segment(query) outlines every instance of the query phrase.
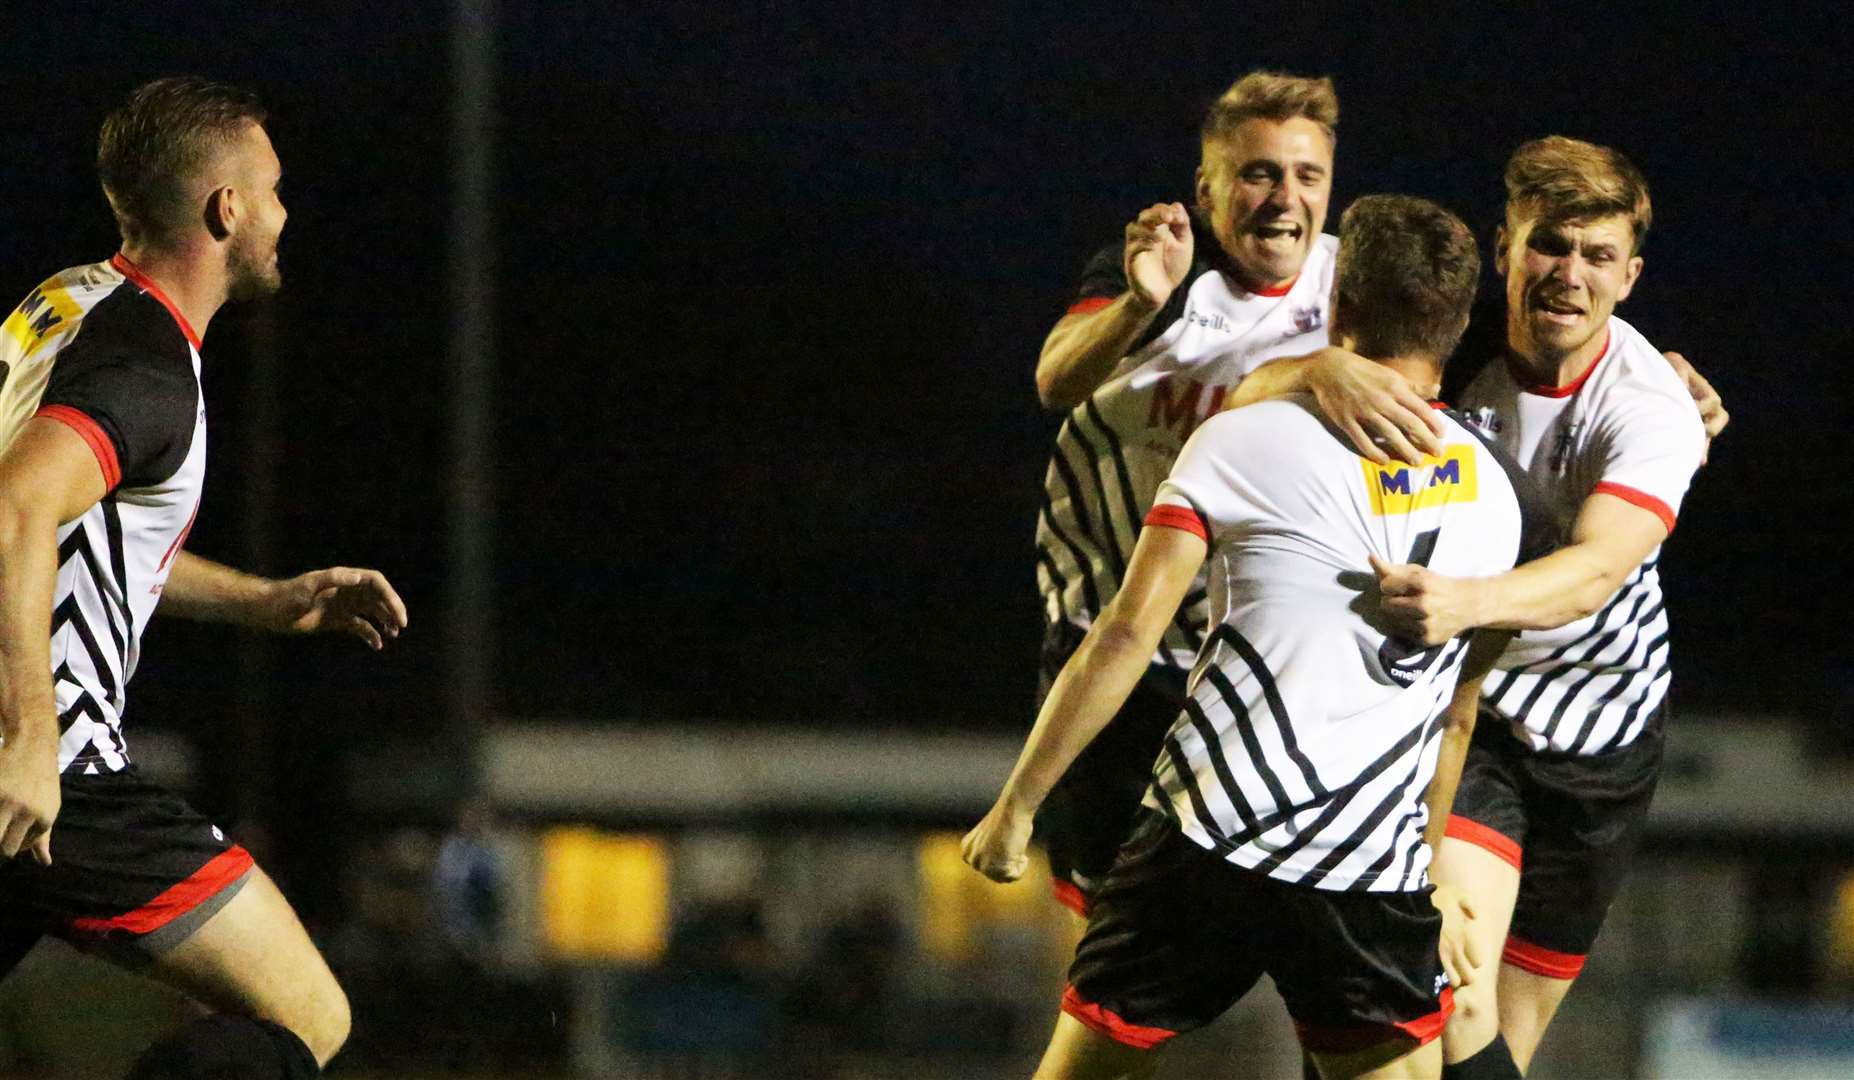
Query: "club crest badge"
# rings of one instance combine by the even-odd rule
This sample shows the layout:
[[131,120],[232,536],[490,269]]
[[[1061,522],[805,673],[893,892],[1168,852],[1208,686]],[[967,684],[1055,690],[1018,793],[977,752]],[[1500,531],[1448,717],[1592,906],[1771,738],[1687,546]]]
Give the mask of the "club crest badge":
[[1566,470],[1578,436],[1583,425],[1582,420],[1572,421],[1567,417],[1560,425],[1554,438],[1549,464],[1553,474],[1562,475]]

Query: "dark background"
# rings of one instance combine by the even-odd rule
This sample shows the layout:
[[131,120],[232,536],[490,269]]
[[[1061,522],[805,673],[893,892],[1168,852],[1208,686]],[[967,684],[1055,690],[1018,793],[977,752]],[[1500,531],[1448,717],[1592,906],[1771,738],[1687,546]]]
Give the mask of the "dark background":
[[[1832,628],[1842,610],[1850,347],[1848,34],[1834,6],[1403,6],[1394,21],[1335,5],[1005,3],[982,6],[650,3],[503,6],[499,16],[498,289],[495,716],[746,724],[1020,731],[1029,724],[1039,620],[1030,546],[1036,493],[1057,419],[1037,410],[1030,375],[1084,258],[1149,202],[1187,196],[1201,111],[1232,80],[1257,65],[1335,76],[1343,104],[1332,218],[1357,194],[1392,190],[1437,198],[1491,235],[1505,157],[1520,140],[1557,131],[1620,147],[1646,171],[1657,205],[1644,278],[1621,312],[1663,347],[1683,349],[1722,391],[1734,420],[1691,492],[1664,564],[1677,653],[1676,709],[1793,715],[1841,747],[1854,680]],[[328,897],[314,882],[344,827],[344,755],[408,741],[438,770],[457,747],[442,708],[446,516],[449,5],[194,3],[7,5],[0,9],[0,297],[18,297],[57,268],[108,257],[116,239],[90,164],[100,117],[139,81],[184,71],[252,84],[270,104],[291,217],[281,251],[288,288],[272,305],[279,359],[276,427],[253,430],[248,357],[265,315],[229,307],[212,325],[205,351],[214,464],[191,550],[277,575],[340,562],[384,569],[412,610],[409,633],[379,658],[346,641],[284,642],[258,680],[232,631],[158,621],[149,634],[128,725],[180,727],[207,747],[209,809],[250,774],[268,778],[261,806],[310,908]],[[254,549],[240,522],[255,497],[247,462],[262,436],[277,445],[274,539]],[[256,762],[231,752],[256,709],[274,726]]]

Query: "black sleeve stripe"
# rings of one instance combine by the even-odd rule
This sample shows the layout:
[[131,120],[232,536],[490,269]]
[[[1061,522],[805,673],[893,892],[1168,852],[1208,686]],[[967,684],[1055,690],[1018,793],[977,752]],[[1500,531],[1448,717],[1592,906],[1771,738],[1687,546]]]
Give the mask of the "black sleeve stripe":
[[79,334],[56,356],[40,404],[72,407],[92,419],[113,443],[121,470],[120,486],[130,488],[151,486],[170,477],[186,460],[196,428],[200,395],[189,342],[160,302],[131,288],[118,289],[97,303],[85,317]]

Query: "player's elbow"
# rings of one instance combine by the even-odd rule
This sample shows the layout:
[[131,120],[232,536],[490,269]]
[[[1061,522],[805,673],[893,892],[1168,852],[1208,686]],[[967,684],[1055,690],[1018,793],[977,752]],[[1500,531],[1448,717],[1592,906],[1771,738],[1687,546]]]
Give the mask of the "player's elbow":
[[1088,390],[1076,384],[1067,366],[1052,358],[1047,348],[1037,368],[1035,380],[1038,398],[1043,408],[1053,411],[1066,411],[1078,405],[1086,398]]
[[1588,567],[1584,577],[1575,588],[1565,591],[1572,609],[1570,622],[1593,616],[1601,610],[1624,584],[1628,576],[1627,568],[1618,570],[1602,565],[1594,564]]
[[1096,625],[1092,633],[1095,651],[1105,657],[1119,656],[1131,654],[1143,655],[1151,650],[1153,646],[1147,644],[1140,628],[1133,620],[1119,617],[1111,608]]
[[1444,718],[1443,732],[1445,736],[1465,742],[1471,739],[1475,729],[1478,716],[1479,700],[1479,689],[1478,684],[1473,688],[1459,695],[1446,712]]

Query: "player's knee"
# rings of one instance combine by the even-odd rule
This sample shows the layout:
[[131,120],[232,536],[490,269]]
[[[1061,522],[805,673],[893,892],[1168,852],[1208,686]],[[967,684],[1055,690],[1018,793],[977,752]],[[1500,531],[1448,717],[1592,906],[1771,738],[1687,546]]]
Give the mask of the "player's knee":
[[1454,993],[1454,1010],[1448,1021],[1448,1030],[1452,1033],[1483,1033],[1490,1037],[1499,1029],[1496,1002],[1492,987],[1482,981],[1477,981],[1459,989]]

